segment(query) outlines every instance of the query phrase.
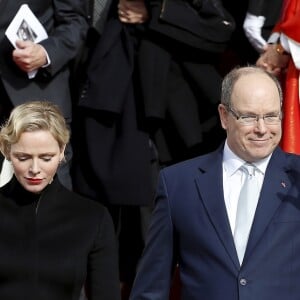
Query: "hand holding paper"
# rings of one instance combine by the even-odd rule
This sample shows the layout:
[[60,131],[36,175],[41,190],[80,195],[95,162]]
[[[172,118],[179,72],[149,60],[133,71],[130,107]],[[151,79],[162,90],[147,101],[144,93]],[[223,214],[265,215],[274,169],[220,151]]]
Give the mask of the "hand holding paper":
[[36,70],[47,63],[47,57],[44,49],[40,44],[36,44],[33,42],[28,40],[22,41],[24,40],[17,40],[16,43],[16,48],[13,52],[13,58],[14,62],[18,65],[20,69],[28,73],[36,72]]
[[5,33],[7,37],[16,49],[13,53],[13,59],[18,66],[23,70],[28,72],[28,78],[34,78],[36,74],[39,67],[45,64],[45,57],[46,59],[45,51],[42,46],[37,44],[48,37],[46,30],[30,9],[27,4],[23,4],[20,8],[12,21],[8,27]]

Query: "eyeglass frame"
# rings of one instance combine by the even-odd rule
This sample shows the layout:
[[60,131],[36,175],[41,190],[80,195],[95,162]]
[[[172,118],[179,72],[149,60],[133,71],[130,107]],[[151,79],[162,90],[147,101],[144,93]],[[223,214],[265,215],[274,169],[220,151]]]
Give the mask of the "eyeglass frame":
[[[259,119],[263,119],[264,123],[267,125],[276,125],[280,123],[282,119],[283,115],[281,110],[277,115],[270,113],[261,116],[261,115],[252,114],[254,115],[248,114],[242,114],[236,111],[229,105],[225,105],[226,110],[230,113],[232,114],[232,115],[240,124],[248,126],[254,125],[258,123]],[[278,118],[278,120],[274,120],[270,122],[271,121],[265,118],[267,118],[268,117],[274,117]],[[254,118],[250,120],[249,120],[245,122],[245,119],[242,118]]]

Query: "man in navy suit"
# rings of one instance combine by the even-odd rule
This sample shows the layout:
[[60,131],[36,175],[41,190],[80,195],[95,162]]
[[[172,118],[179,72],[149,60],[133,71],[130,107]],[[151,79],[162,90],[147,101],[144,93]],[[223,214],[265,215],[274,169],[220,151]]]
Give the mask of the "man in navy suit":
[[[282,92],[277,80],[260,68],[252,66],[233,69],[223,80],[221,102],[218,107],[221,124],[227,135],[225,143],[216,151],[163,169],[160,174],[156,198],[156,203],[148,233],[147,241],[131,294],[131,300],[168,300],[174,267],[178,267],[181,284],[181,299],[188,300],[267,300],[300,299],[300,173],[300,158],[293,154],[284,153],[278,146],[281,138],[281,115]],[[234,239],[234,234],[239,197],[244,178],[240,167],[247,162],[254,165],[260,191],[251,229],[247,234],[246,247],[243,258],[239,261]]]

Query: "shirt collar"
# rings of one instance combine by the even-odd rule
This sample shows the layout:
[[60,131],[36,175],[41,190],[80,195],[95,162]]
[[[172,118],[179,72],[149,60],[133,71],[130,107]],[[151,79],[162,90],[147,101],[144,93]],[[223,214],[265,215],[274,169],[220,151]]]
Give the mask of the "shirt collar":
[[[239,157],[230,149],[226,140],[225,142],[223,154],[223,166],[228,176],[232,176],[242,165],[246,163],[246,161],[245,161]],[[270,155],[265,158],[253,163],[260,172],[264,175],[268,164],[270,159],[272,155],[272,152]]]

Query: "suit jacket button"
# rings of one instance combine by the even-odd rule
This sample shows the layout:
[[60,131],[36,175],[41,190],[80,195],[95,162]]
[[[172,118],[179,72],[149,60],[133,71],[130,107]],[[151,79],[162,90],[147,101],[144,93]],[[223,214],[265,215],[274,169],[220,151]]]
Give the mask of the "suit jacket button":
[[245,278],[241,278],[239,282],[240,282],[240,285],[245,286],[247,284],[247,280]]

